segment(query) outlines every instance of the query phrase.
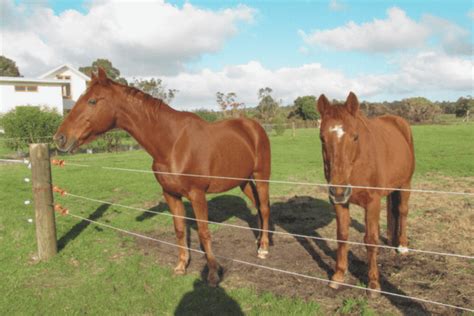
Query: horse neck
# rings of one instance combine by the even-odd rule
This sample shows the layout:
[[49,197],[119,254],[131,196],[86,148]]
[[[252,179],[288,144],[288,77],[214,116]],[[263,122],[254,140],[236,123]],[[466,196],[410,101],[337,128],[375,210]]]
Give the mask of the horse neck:
[[357,159],[368,160],[375,158],[373,154],[374,146],[374,141],[373,136],[371,131],[370,122],[367,118],[359,114],[356,119],[356,123],[359,136],[360,139],[364,139],[365,140],[359,143],[359,153]]
[[123,100],[118,107],[116,126],[126,131],[135,138],[140,145],[157,161],[164,163],[168,160],[169,153],[177,137],[176,133],[178,129],[176,127],[180,119],[180,112],[173,109],[160,100],[145,97],[140,93],[131,94],[123,91],[125,95],[120,99]]

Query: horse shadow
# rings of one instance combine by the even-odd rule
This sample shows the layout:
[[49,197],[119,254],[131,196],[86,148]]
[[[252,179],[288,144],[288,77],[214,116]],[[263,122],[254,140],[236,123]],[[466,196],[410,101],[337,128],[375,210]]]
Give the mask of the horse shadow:
[[[290,199],[285,202],[278,202],[273,204],[271,209],[273,220],[277,226],[279,226],[288,233],[312,236],[319,238],[324,238],[317,231],[335,220],[335,213],[331,204],[325,201],[306,196],[304,197],[295,197]],[[326,272],[328,279],[330,279],[334,273],[334,264],[330,265],[322,259],[318,252],[319,249],[334,262],[336,261],[337,251],[337,246],[331,242],[332,248],[326,240],[318,239],[311,239],[294,236],[295,240],[304,248],[318,266]],[[359,283],[368,284],[368,264],[365,258],[361,259],[357,256],[349,248],[348,257],[348,272],[358,279]],[[427,315],[430,313],[420,304],[412,300],[383,294],[389,301],[405,315]],[[399,289],[385,277],[383,269],[380,269],[380,281],[382,290],[396,294],[408,296],[406,293]],[[350,226],[361,233],[365,233],[365,225],[352,218]],[[380,238],[382,242],[386,243],[386,238]],[[338,291],[345,290],[342,286]],[[379,261],[381,255],[379,250]],[[362,252],[366,255],[365,251]]]
[[[86,220],[82,220],[75,225],[65,234],[60,238],[57,242],[58,251],[62,251],[69,243],[77,238],[92,222]],[[103,216],[110,206],[110,204],[102,204],[92,213],[88,216],[87,220],[95,221]],[[101,231],[101,228],[97,227],[95,228]]]
[[[274,231],[277,226],[286,233],[312,236],[319,238],[324,238],[317,231],[335,221],[335,213],[331,204],[326,201],[308,196],[296,196],[285,201],[272,203],[271,208],[270,230]],[[247,223],[249,227],[258,228],[257,213],[252,213],[246,201],[241,197],[230,195],[222,195],[211,199],[208,203],[209,207],[209,220],[220,223],[226,222],[231,218],[236,217]],[[331,241],[331,245],[325,240],[292,236],[302,248],[306,251],[321,270],[325,271],[328,279],[332,277],[334,270],[334,263],[336,259],[336,252],[337,246]],[[368,265],[365,258],[360,258],[349,249],[348,259],[349,263],[348,270],[360,283],[368,284]],[[412,300],[383,294],[390,302],[404,314],[410,314],[425,315],[429,314],[422,305]],[[384,276],[384,270],[380,270],[380,282],[383,291],[389,292],[400,295],[408,295],[393,284]],[[352,218],[350,226],[361,233],[365,233],[365,225]],[[148,210],[159,213],[169,211],[166,203],[161,202],[156,206]],[[190,229],[198,230],[195,221],[187,220],[187,229],[188,245],[190,245]],[[145,212],[135,217],[138,222],[154,217],[158,214]],[[194,217],[191,204],[185,201],[186,217]],[[321,252],[333,260],[331,264],[326,261],[320,256]],[[270,233],[270,243],[272,246],[274,234]],[[253,231],[255,238],[258,238],[259,232]],[[203,271],[203,280],[205,280],[205,271],[207,265]],[[346,288],[341,287],[340,292]]]
[[200,279],[196,279],[193,284],[193,290],[184,294],[175,310],[174,315],[178,316],[187,315],[241,315],[243,316],[244,314],[238,302],[237,302],[226,293],[225,290],[220,287],[212,288],[206,285],[208,284]]
[[[258,222],[256,213],[253,214],[246,201],[240,197],[232,195],[220,195],[208,201],[208,220],[213,222],[222,223],[229,221],[234,217],[236,217],[245,222],[252,228],[258,228]],[[136,221],[143,221],[155,217],[161,213],[168,212],[169,208],[167,204],[163,202],[159,202],[159,204],[149,209],[150,212],[144,212],[136,217]],[[187,243],[189,247],[191,244],[191,230],[197,231],[197,222],[194,220],[186,220],[187,238]],[[184,201],[185,213],[185,217],[194,218],[194,213],[190,202]],[[258,238],[259,232],[252,229],[255,238]]]

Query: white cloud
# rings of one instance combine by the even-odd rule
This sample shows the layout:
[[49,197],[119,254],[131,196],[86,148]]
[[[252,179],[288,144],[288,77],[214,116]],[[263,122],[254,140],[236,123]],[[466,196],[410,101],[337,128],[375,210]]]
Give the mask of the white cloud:
[[14,4],[13,0],[0,0],[5,21],[1,25],[2,39],[0,43],[0,54],[16,60],[21,69],[27,69],[32,72],[38,72],[61,63],[73,61],[80,65],[87,65],[97,58],[109,58],[125,74],[145,75],[156,73],[175,73],[181,70],[184,64],[198,58],[204,54],[216,52],[221,49],[226,41],[238,32],[238,22],[251,22],[255,14],[255,10],[246,6],[241,6],[215,11],[199,8],[187,3],[180,7],[172,5],[161,0],[150,0],[139,4],[109,0],[92,2],[86,14],[73,10],[65,11],[58,15],[44,5],[37,5],[29,8]]
[[453,23],[448,20],[437,17],[430,15],[425,15],[422,19],[423,24],[428,28],[429,28],[432,34],[436,34],[442,47],[446,52],[454,54],[463,54],[468,55],[472,54],[472,44],[469,39],[469,31]]
[[429,34],[426,28],[407,17],[403,10],[394,7],[387,10],[388,18],[384,20],[374,19],[374,21],[369,23],[357,24],[352,21],[343,26],[328,30],[317,30],[309,34],[302,31],[300,33],[306,43],[312,45],[320,45],[341,50],[351,50],[369,52],[386,52],[399,49],[418,47],[425,41]]
[[342,11],[346,9],[346,5],[341,2],[342,1],[336,0],[330,0],[329,3],[329,9],[333,11]]
[[474,20],[474,9],[473,11],[472,9],[468,11],[467,15],[470,19]]
[[170,88],[175,88],[179,90],[177,97],[172,104],[180,109],[211,108],[217,109],[215,95],[217,91],[226,92],[236,92],[240,100],[248,106],[255,106],[257,102],[257,89],[264,87],[272,87],[274,99],[282,100],[283,104],[291,104],[296,97],[304,95],[317,95],[325,93],[328,97],[342,99],[346,97],[349,91],[354,91],[361,99],[384,100],[388,94],[398,99],[400,95],[423,96],[430,97],[430,93],[444,91],[458,91],[460,95],[469,93],[473,88],[474,63],[470,60],[442,53],[427,52],[414,55],[408,55],[396,61],[400,69],[393,73],[378,75],[366,75],[350,77],[339,71],[326,68],[317,63],[308,64],[297,67],[285,67],[274,70],[265,68],[260,62],[253,61],[240,65],[226,67],[218,71],[212,71],[207,69],[194,73],[180,73],[179,75],[163,77],[165,84]]
[[387,10],[387,19],[375,19],[370,22],[359,24],[352,21],[343,26],[332,29],[324,30],[318,30],[308,33],[301,30],[299,32],[305,43],[309,45],[316,45],[337,50],[346,51],[357,51],[371,53],[375,52],[384,53],[405,50],[410,50],[424,48],[430,46],[430,40],[437,40],[442,48],[448,53],[461,54],[472,54],[472,44],[469,38],[469,32],[452,22],[430,15],[424,15],[420,21],[416,21],[407,16],[405,12],[401,8],[393,7]]

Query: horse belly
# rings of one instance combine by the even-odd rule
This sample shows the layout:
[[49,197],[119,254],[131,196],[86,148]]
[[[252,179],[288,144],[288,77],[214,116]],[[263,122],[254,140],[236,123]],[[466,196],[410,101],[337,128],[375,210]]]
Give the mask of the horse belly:
[[209,187],[207,191],[209,193],[218,193],[227,191],[238,186],[251,177],[254,170],[255,162],[255,156],[248,146],[237,143],[232,144],[227,144],[221,154],[213,157],[218,157],[221,163],[214,163],[214,167],[211,167],[212,175],[217,177],[211,179]]
[[414,168],[414,162],[412,150],[410,145],[406,142],[403,137],[399,142],[395,143],[391,143],[387,152],[386,157],[387,183],[387,187],[399,187],[407,183],[411,179]]

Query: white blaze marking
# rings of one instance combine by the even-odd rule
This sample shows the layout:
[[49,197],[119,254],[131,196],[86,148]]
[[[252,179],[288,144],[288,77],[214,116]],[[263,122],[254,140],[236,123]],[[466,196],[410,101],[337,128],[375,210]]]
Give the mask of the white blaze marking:
[[342,137],[345,133],[343,129],[342,125],[336,125],[330,128],[329,129],[330,132],[335,132],[338,138],[339,139],[343,138]]

